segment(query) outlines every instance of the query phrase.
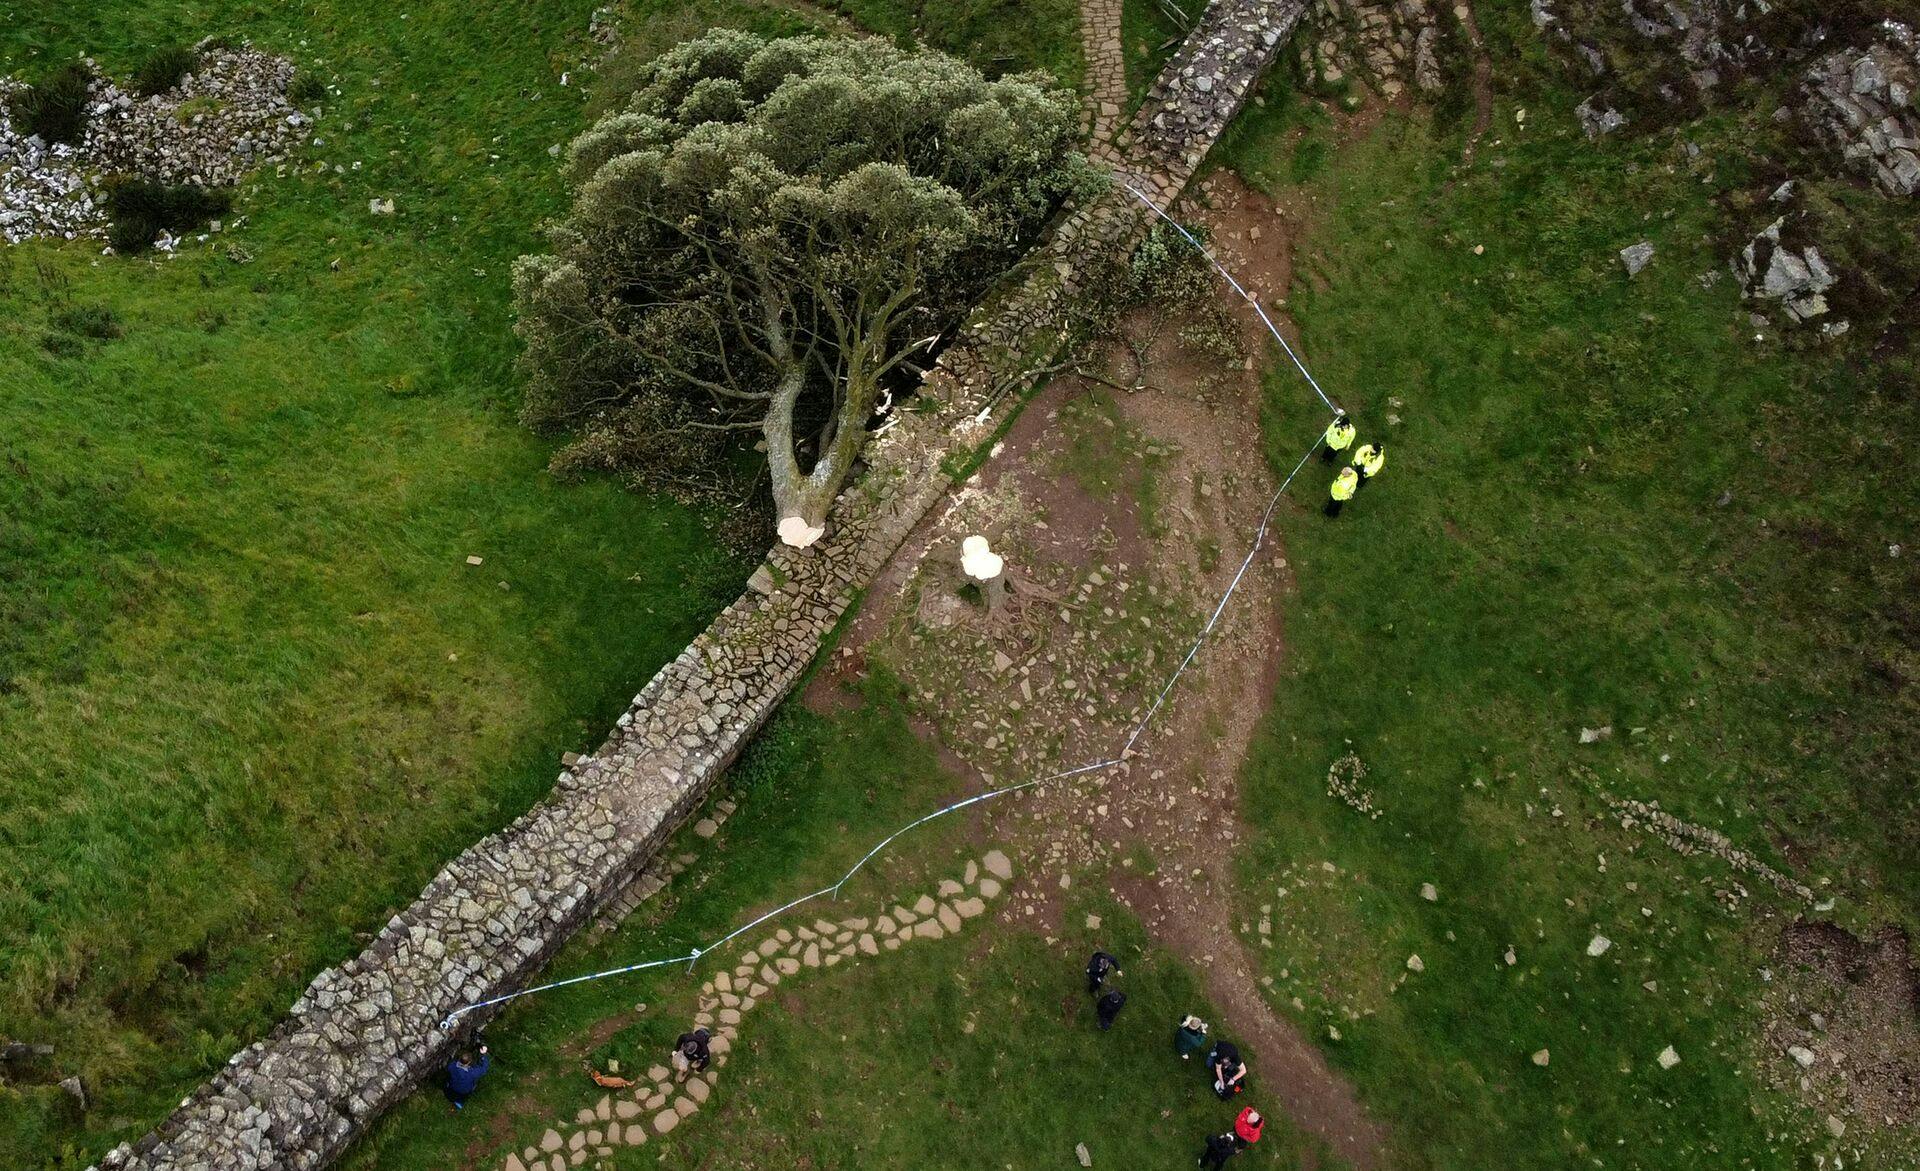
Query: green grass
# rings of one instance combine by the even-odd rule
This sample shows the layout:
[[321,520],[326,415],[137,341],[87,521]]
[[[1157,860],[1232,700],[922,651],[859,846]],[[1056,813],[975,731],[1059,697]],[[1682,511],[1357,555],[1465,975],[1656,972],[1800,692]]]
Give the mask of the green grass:
[[[1141,929],[1110,897],[1077,894],[1065,913],[1071,929],[1051,941],[989,915],[950,941],[926,942],[788,982],[747,1018],[711,1103],[675,1132],[614,1157],[612,1167],[701,1167],[720,1150],[731,1167],[1061,1166],[1084,1141],[1100,1165],[1156,1165],[1194,1156],[1206,1131],[1229,1125],[1234,1109],[1216,1103],[1196,1066],[1174,1057],[1173,1022],[1190,1010],[1212,1019],[1193,974],[1148,943]],[[690,870],[596,949],[575,945],[551,970],[558,977],[678,951],[838,875],[878,837],[959,791],[929,746],[914,734],[898,684],[878,675],[843,709],[825,717],[789,705],[750,749],[731,781],[740,807]],[[523,1002],[488,1030],[499,1070],[458,1117],[429,1089],[397,1109],[346,1161],[347,1171],[427,1171],[455,1160],[485,1168],[600,1096],[580,1073],[583,1062],[633,1071],[658,1062],[691,1015],[698,979],[677,968],[592,983]],[[867,914],[886,899],[918,895],[981,851],[964,816],[925,826],[878,860],[820,915]],[[1129,1004],[1111,1033],[1096,1030],[1079,969],[1096,942],[1122,958]],[[1296,1167],[1308,1143],[1277,1119],[1240,1167]],[[1098,940],[1082,926],[1089,911],[1105,920]],[[1272,1105],[1257,1081],[1250,1102]]]
[[1138,104],[1165,63],[1174,53],[1206,6],[1204,0],[1123,0],[1121,30],[1128,91],[1134,105]]
[[861,26],[904,43],[921,42],[969,61],[990,76],[1034,70],[1045,71],[1069,87],[1079,85],[1083,68],[1076,0],[822,0],[822,7],[843,14]]
[[[1278,910],[1268,967],[1279,1006],[1290,1009],[1353,1078],[1407,1166],[1811,1167],[1814,1153],[1855,1161],[1860,1121],[1836,1144],[1815,1117],[1763,1091],[1756,1001],[1789,906],[1712,858],[1687,858],[1607,820],[1602,792],[1651,800],[1814,884],[1847,924],[1920,926],[1920,815],[1902,747],[1915,728],[1912,552],[1888,556],[1907,531],[1915,425],[1911,352],[1759,343],[1729,280],[1705,289],[1698,274],[1725,271],[1720,213],[1708,197],[1741,182],[1743,160],[1769,148],[1765,116],[1730,113],[1685,129],[1706,160],[1690,168],[1675,135],[1589,145],[1565,116],[1578,95],[1533,94],[1524,134],[1503,103],[1478,167],[1456,178],[1460,139],[1398,114],[1332,157],[1307,189],[1324,211],[1298,241],[1291,311],[1317,374],[1355,413],[1363,440],[1386,439],[1387,469],[1334,523],[1317,515],[1329,474],[1310,464],[1282,532],[1300,583],[1276,705],[1245,774],[1253,845],[1238,861],[1243,900]],[[1275,466],[1288,469],[1326,420],[1303,386],[1276,363],[1266,424]],[[1365,760],[1378,819],[1327,795],[1328,766],[1350,750]],[[1629,281],[1615,253],[1645,237],[1660,249],[1651,268]],[[1233,158],[1284,158],[1280,139],[1249,132]],[[1758,896],[1726,911],[1714,894],[1738,880]],[[1912,1138],[1874,1139],[1865,1166]],[[1578,729],[1604,725],[1614,738],[1581,747]],[[1663,1072],[1653,1058],[1671,1043],[1683,1062]],[[1615,941],[1600,959],[1585,954],[1596,932]],[[1251,169],[1262,186],[1286,183],[1270,166]]]
[[[232,1052],[267,1029],[317,969],[358,951],[367,931],[414,894],[447,857],[521,811],[550,786],[560,751],[594,745],[627,699],[737,588],[747,567],[716,550],[702,516],[601,483],[563,486],[544,473],[547,446],[517,427],[506,270],[565,196],[548,150],[581,128],[590,0],[499,7],[323,1],[297,6],[116,0],[18,11],[0,30],[0,57],[38,76],[84,50],[124,78],[153,44],[188,43],[210,32],[251,38],[335,84],[314,145],[242,186],[225,232],[171,260],[100,258],[97,243],[19,245],[0,254],[0,874],[0,1038],[52,1043],[57,1053],[0,1085],[0,1165],[74,1166],[148,1127]],[[52,1082],[77,1072],[95,1103],[83,1118]],[[761,21],[757,8],[714,4],[714,20]],[[396,199],[394,218],[368,215],[374,196]]]

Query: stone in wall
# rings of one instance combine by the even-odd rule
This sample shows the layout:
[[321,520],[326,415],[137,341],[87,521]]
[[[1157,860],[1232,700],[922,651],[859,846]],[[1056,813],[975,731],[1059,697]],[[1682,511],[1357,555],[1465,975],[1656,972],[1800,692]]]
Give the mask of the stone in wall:
[[1389,99],[1409,90],[1428,95],[1437,94],[1445,84],[1438,53],[1442,19],[1451,19],[1442,0],[1316,0],[1310,13],[1311,35],[1301,37],[1300,55],[1303,71],[1325,83],[1337,83],[1349,78],[1361,80]]

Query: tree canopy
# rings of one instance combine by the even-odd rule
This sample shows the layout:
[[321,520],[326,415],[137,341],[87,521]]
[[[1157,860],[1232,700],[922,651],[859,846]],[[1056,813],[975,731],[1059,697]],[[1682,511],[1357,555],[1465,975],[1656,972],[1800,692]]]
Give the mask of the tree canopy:
[[617,471],[651,484],[708,484],[747,433],[764,439],[777,517],[815,532],[851,469],[884,394],[1016,261],[1085,168],[1077,152],[1077,101],[1032,75],[993,80],[943,53],[905,51],[876,40],[776,39],[720,30],[675,47],[642,71],[635,94],[571,144],[568,167],[577,195],[570,213],[548,229],[552,253],[520,258],[513,281],[528,382],[523,415],[532,426],[572,434],[559,464]]

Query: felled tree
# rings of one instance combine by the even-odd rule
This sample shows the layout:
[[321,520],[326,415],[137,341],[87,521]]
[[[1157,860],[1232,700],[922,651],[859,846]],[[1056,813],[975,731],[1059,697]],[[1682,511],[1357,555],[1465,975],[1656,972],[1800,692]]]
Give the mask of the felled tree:
[[652,483],[688,483],[724,464],[743,432],[763,437],[781,535],[796,544],[812,540],[859,454],[870,418],[904,364],[948,330],[1015,261],[1084,169],[1075,150],[1075,100],[1028,76],[989,81],[957,59],[867,40],[771,39],[722,30],[680,45],[646,68],[630,101],[573,142],[568,169],[578,195],[570,214],[548,230],[553,254],[520,258],[513,275],[528,384],[523,418],[536,427],[572,433],[560,464],[618,471]]

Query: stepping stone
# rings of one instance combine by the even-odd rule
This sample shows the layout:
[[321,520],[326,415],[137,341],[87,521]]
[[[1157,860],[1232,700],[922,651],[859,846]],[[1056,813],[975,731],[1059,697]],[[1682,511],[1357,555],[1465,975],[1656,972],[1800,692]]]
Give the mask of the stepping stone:
[[713,988],[723,994],[731,992],[733,987],[728,973],[722,972],[715,976],[713,982]]
[[850,919],[843,922],[842,926],[847,930],[853,932],[863,932],[867,930],[869,926],[869,920],[863,917],[862,918]]
[[780,980],[780,976],[770,964],[766,966],[762,966],[759,972],[759,979],[766,984],[773,985],[777,984]]
[[568,1161],[570,1166],[574,1167],[578,1167],[583,1165],[588,1157],[587,1151],[583,1149],[572,1152]]
[[576,1124],[584,1125],[595,1120],[595,1115],[592,1109],[583,1107],[576,1113],[575,1120]]
[[915,913],[920,916],[926,916],[934,913],[936,905],[935,900],[930,896],[923,894],[916,902],[914,909]]
[[682,1096],[674,1101],[673,1108],[682,1118],[689,1117],[698,1110],[698,1103],[688,1097]]
[[845,952],[837,952],[824,958],[824,965],[829,968],[839,963],[844,957]]
[[840,929],[834,925],[821,920],[816,920],[813,925],[815,931],[822,936],[829,936],[834,934]]
[[562,1146],[563,1140],[556,1130],[549,1129],[543,1135],[540,1141],[540,1147],[543,1152],[555,1152]]
[[896,905],[891,912],[892,918],[902,925],[907,925],[915,922],[918,917],[914,912],[909,911],[903,907]]
[[727,993],[721,995],[720,1002],[723,1007],[729,1008],[736,1007],[739,1002],[739,998],[731,993]]
[[586,1144],[585,1132],[576,1131],[568,1141],[567,1146],[570,1151],[577,1151],[583,1148]]
[[712,819],[703,817],[697,821],[693,827],[693,832],[702,839],[711,839],[716,833],[720,825]]
[[593,1128],[586,1133],[586,1144],[598,1147],[603,1143],[604,1133],[598,1128]]
[[942,938],[945,932],[939,923],[931,919],[921,921],[913,926],[912,933],[914,937],[936,940]]
[[858,949],[868,955],[877,955],[879,950],[875,938],[872,934],[862,934],[858,941]]
[[738,1010],[729,1008],[721,1010],[719,1018],[723,1025],[737,1025],[740,1020],[740,1014]]
[[979,887],[980,894],[985,898],[990,899],[996,898],[1001,892],[1002,887],[1000,881],[987,877],[981,879]]
[[739,965],[734,971],[735,978],[743,980],[752,978],[754,970],[754,965],[750,963]]
[[669,1133],[676,1127],[681,1119],[681,1115],[675,1110],[663,1110],[655,1117],[653,1125],[656,1132],[662,1135]]
[[783,927],[779,929],[775,932],[775,938],[779,944],[785,945],[790,942],[793,938],[792,932],[788,929]]
[[982,866],[991,874],[1004,881],[1010,879],[1012,875],[1012,867],[1007,857],[1002,851],[995,849],[987,853],[981,860]]
[[983,900],[976,898],[969,898],[956,901],[953,905],[954,910],[964,918],[971,918],[982,914],[986,908]]
[[963,880],[965,884],[972,885],[977,879],[979,872],[979,868],[977,863],[971,860],[967,862],[963,875]]
[[802,957],[802,963],[808,968],[817,968],[820,964],[820,952],[817,944],[809,943]]
[[938,918],[941,925],[947,932],[959,932],[961,925],[961,918],[951,906],[941,905],[938,910]]
[[895,933],[897,929],[895,922],[889,916],[881,915],[875,924],[875,931],[882,935],[890,935]]
[[636,1102],[624,1099],[614,1105],[614,1112],[618,1120],[627,1121],[637,1117],[641,1112],[641,1106]]
[[767,985],[757,982],[748,989],[748,1001],[757,1000],[765,996],[770,989]]
[[890,936],[883,941],[883,946],[889,951],[898,949],[901,945],[901,938],[897,936]]
[[647,1080],[655,1082],[661,1082],[667,1079],[669,1075],[669,1071],[665,1068],[657,1064],[650,1067],[647,1071],[646,1076]]
[[802,926],[795,930],[796,937],[803,941],[809,941],[816,938],[816,934],[810,927]]
[[790,957],[782,956],[775,963],[781,975],[791,976],[797,973],[800,969],[799,961]]
[[959,883],[950,879],[942,879],[938,885],[937,890],[940,897],[946,898],[963,893],[964,887]]
[[517,1155],[509,1154],[506,1159],[502,1167],[502,1171],[525,1171],[525,1165]]
[[565,1171],[567,1164],[565,1158],[559,1154],[552,1155],[548,1166],[551,1171]]
[[688,1082],[686,1088],[689,1095],[697,1102],[705,1102],[712,1090],[704,1080],[694,1079]]
[[607,1121],[610,1117],[610,1096],[603,1096],[598,1102],[594,1109],[595,1117],[600,1121]]
[[634,1123],[626,1127],[623,1138],[626,1145],[635,1146],[644,1144],[647,1139],[647,1135],[644,1126]]
[[664,1091],[656,1091],[644,1104],[644,1110],[656,1110],[664,1104],[667,1096]]

